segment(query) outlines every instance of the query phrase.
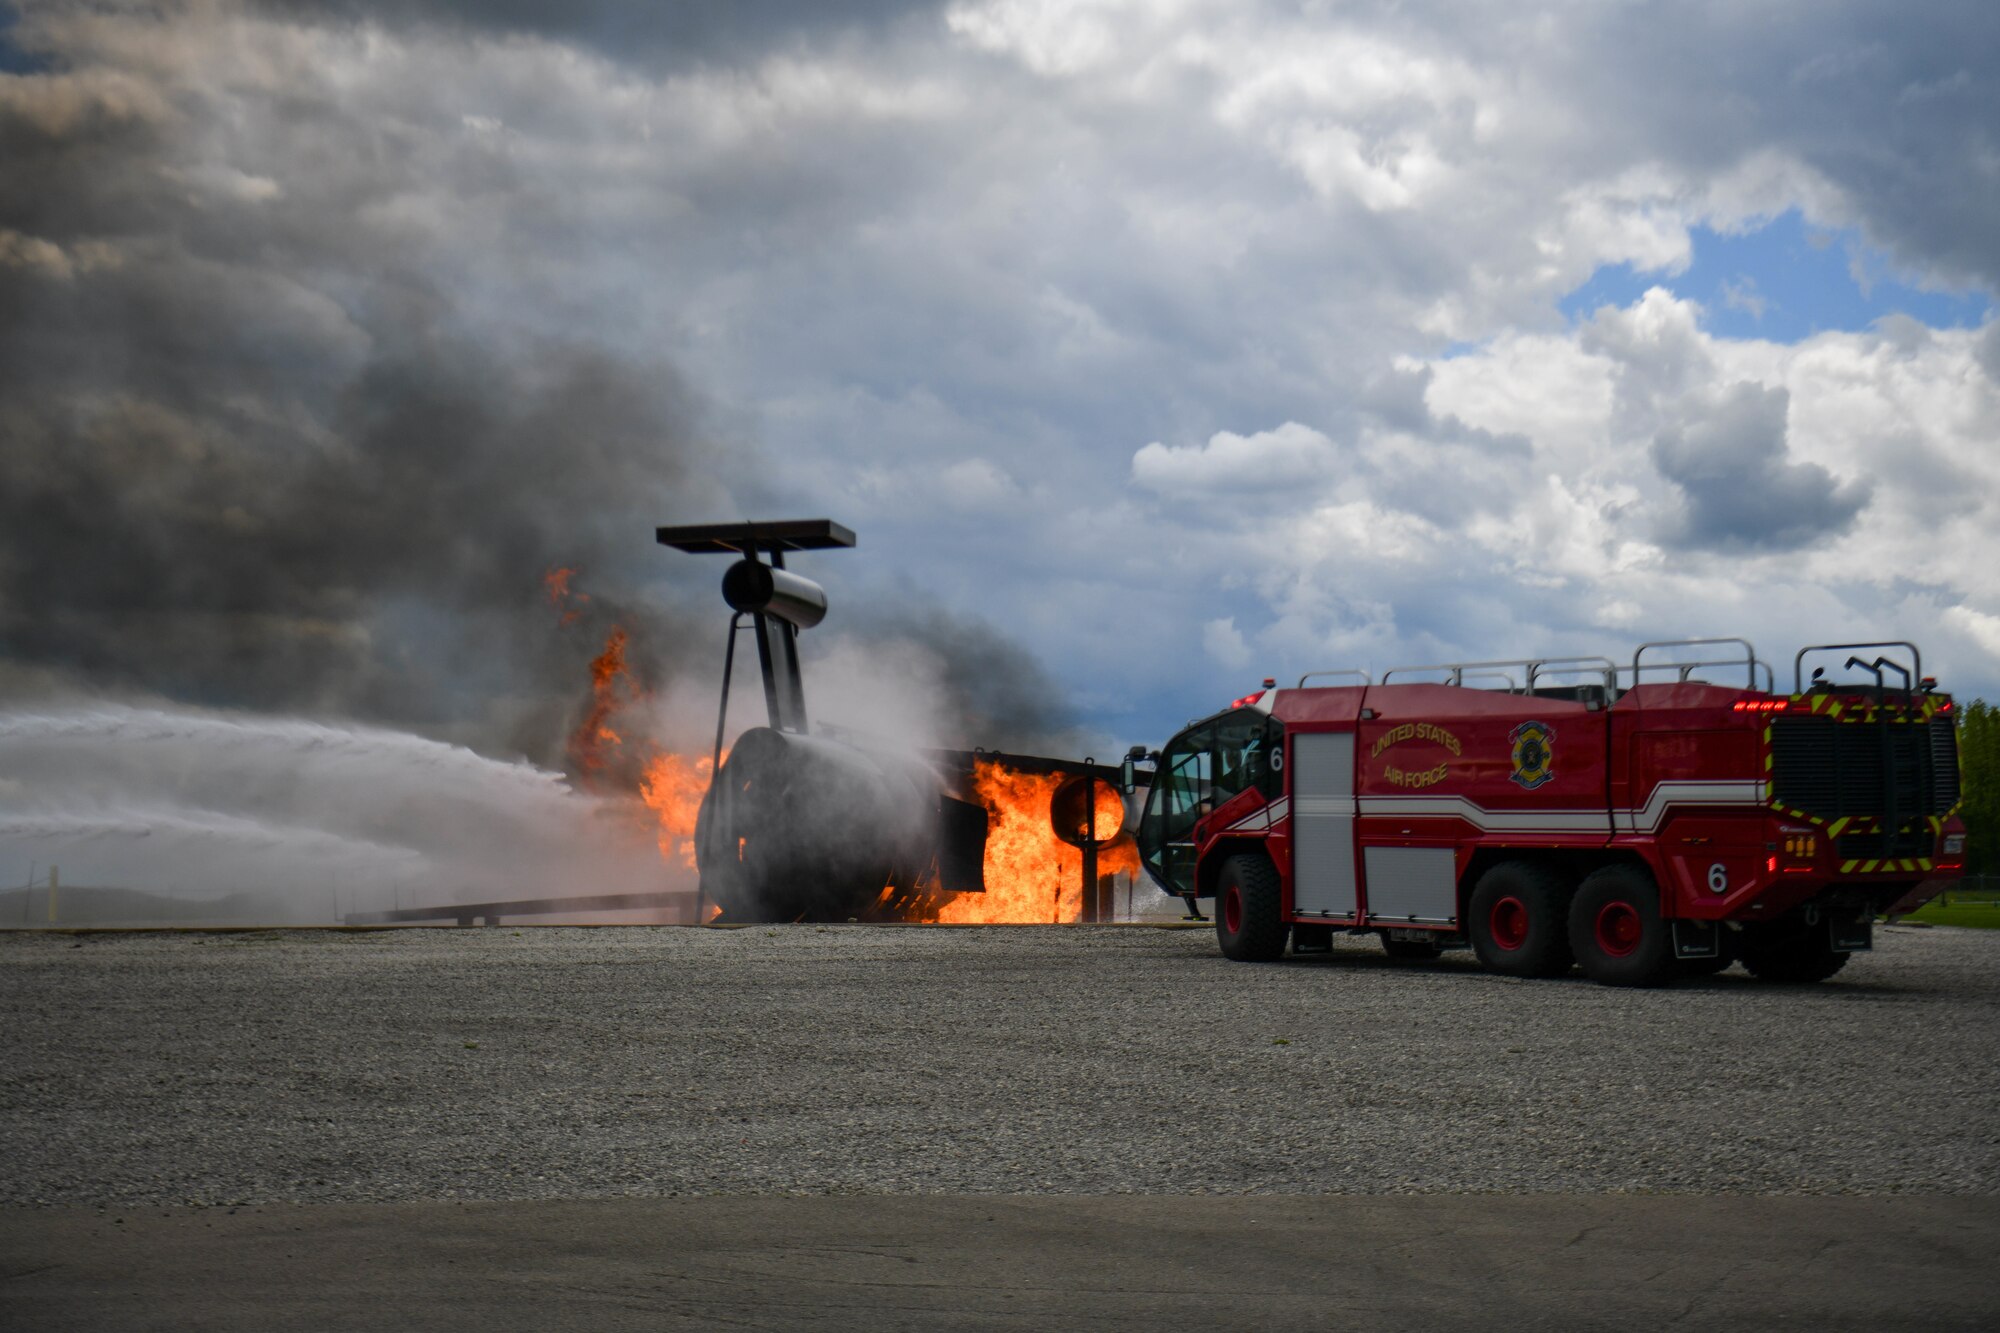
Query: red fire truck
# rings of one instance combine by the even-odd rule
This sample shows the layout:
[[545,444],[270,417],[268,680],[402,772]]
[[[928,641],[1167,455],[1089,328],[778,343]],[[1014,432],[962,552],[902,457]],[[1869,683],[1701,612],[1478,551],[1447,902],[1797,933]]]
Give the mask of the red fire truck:
[[[1362,672],[1311,673],[1294,688],[1266,687],[1185,728],[1157,753],[1133,752],[1155,768],[1136,832],[1143,863],[1161,888],[1189,902],[1211,897],[1220,948],[1234,960],[1328,951],[1334,931],[1378,933],[1391,956],[1423,959],[1468,943],[1486,969],[1527,978],[1560,975],[1574,965],[1602,984],[1645,986],[1741,964],[1771,981],[1823,981],[1870,944],[1876,916],[1915,907],[1957,876],[1964,862],[1954,704],[1922,673],[1919,651],[1910,643],[1819,645],[1799,651],[1790,693],[1776,693],[1772,670],[1743,639],[1643,644],[1627,666],[1602,658],[1555,658],[1394,669],[1377,684]],[[1836,684],[1807,661],[1847,653]]]

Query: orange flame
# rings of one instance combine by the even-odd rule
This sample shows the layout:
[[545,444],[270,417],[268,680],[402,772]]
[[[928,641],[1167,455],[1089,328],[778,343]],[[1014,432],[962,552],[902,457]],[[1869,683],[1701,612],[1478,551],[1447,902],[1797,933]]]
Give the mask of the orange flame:
[[[696,869],[695,832],[699,810],[711,779],[712,759],[664,752],[645,735],[646,721],[642,717],[637,734],[624,722],[613,723],[620,710],[646,694],[627,665],[629,634],[623,626],[613,625],[600,653],[590,661],[591,695],[589,708],[570,736],[568,747],[573,774],[587,787],[614,780],[621,787],[635,778],[641,804],[652,816],[654,835],[663,860]],[[544,573],[543,582],[550,604],[561,610],[560,624],[567,626],[579,619],[591,598],[573,587],[577,569],[555,566]]]
[[589,595],[573,591],[570,585],[578,570],[570,567],[555,567],[544,573],[543,580],[549,603],[560,611],[559,624],[566,625],[573,623],[582,615],[582,606],[591,600]]
[[[1050,804],[1066,775],[1022,773],[983,759],[975,764],[975,795],[989,812],[989,828],[984,860],[985,892],[961,894],[940,907],[936,920],[947,923],[979,924],[1075,922],[1083,917],[1082,850],[1059,839],[1050,821]],[[1120,839],[1097,848],[1098,876],[1139,871],[1138,854],[1128,839]],[[1100,783],[1095,794],[1099,838],[1109,840],[1125,819],[1124,803],[1116,791]]]
[[579,772],[586,776],[602,773],[610,761],[610,751],[622,744],[622,738],[609,724],[613,714],[638,691],[626,670],[625,653],[628,635],[623,626],[614,626],[603,650],[590,664],[592,679],[592,703],[584,718],[572,735],[569,745],[570,755]]
[[650,760],[640,780],[640,797],[658,818],[658,847],[663,858],[680,861],[689,869],[697,868],[694,836],[699,810],[712,778],[713,761],[708,755],[695,758],[661,751]]

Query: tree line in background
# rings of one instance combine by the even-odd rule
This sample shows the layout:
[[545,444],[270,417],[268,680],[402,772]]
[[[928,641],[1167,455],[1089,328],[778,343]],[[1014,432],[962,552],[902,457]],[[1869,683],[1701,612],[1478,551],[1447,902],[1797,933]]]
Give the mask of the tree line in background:
[[1962,781],[1962,803],[1959,813],[1967,828],[1967,873],[2000,874],[2000,707],[1977,699],[1962,707],[1958,731]]

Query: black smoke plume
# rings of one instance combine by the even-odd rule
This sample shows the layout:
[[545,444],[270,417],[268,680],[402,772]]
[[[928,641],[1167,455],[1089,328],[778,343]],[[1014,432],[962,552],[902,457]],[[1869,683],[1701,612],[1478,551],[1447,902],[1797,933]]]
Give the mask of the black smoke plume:
[[[594,335],[588,320],[546,319],[508,303],[560,287],[561,251],[590,243],[588,227],[548,226],[549,250],[505,258],[476,250],[482,209],[564,216],[532,166],[472,143],[448,106],[373,105],[286,74],[283,34],[232,34],[272,70],[214,87],[200,10],[115,15],[55,5],[0,32],[0,260],[0,695],[48,687],[377,722],[574,770],[566,741],[591,702],[589,665],[614,624],[630,633],[626,656],[641,688],[720,665],[719,565],[672,556],[652,543],[652,525],[788,511],[738,444],[719,445],[701,398],[662,357]],[[1054,692],[1030,660],[994,633],[929,613],[912,626],[946,661],[970,739],[1005,745],[1033,733]],[[560,567],[589,598],[551,606],[543,577]]]
[[[0,110],[0,426],[0,655],[12,674],[203,704],[336,714],[427,730],[485,748],[557,763],[593,655],[614,620],[632,633],[631,661],[658,673],[675,669],[688,623],[649,530],[667,514],[731,508],[695,396],[663,361],[484,321],[430,278],[416,248],[357,239],[356,214],[392,195],[416,167],[387,146],[361,171],[367,127],[337,120],[295,138],[351,140],[325,181],[195,180],[187,163],[213,109],[169,80],[53,57],[45,69],[8,80]],[[551,567],[572,567],[591,596],[580,622],[559,628],[542,582]]]

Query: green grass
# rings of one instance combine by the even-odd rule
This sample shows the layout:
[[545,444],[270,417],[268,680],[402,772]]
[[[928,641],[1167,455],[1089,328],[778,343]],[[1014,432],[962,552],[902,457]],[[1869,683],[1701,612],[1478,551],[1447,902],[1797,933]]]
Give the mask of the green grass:
[[1954,902],[1947,905],[1937,900],[1933,900],[1904,919],[1940,925],[1995,929],[2000,929],[2000,904],[1989,902]]

